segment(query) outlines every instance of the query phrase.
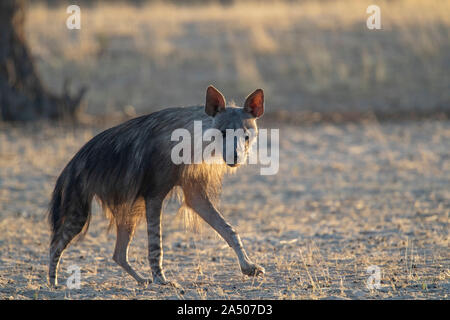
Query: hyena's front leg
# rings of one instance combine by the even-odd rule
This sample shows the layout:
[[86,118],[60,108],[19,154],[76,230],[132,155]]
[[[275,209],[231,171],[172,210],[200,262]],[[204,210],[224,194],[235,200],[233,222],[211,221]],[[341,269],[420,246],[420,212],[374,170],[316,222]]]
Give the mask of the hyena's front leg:
[[252,262],[247,255],[244,248],[240,237],[230,224],[228,224],[220,213],[210,201],[209,199],[200,195],[195,195],[189,199],[189,205],[214,229],[215,229],[235,252],[238,258],[242,273],[251,276],[263,275],[265,272],[264,268]]
[[171,284],[165,277],[162,266],[163,256],[161,226],[161,219],[162,199],[158,198],[150,198],[146,200],[146,217],[147,221],[148,243],[148,256],[150,265],[152,270],[153,278],[153,283],[160,284]]

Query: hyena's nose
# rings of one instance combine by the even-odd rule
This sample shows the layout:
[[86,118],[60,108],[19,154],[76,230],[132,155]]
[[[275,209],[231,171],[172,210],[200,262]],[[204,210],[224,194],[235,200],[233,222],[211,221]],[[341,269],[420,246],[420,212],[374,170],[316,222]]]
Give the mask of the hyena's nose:
[[234,153],[233,161],[234,160],[232,163],[228,163],[227,162],[228,166],[233,167],[235,167],[239,166],[238,160],[238,156],[237,153]]

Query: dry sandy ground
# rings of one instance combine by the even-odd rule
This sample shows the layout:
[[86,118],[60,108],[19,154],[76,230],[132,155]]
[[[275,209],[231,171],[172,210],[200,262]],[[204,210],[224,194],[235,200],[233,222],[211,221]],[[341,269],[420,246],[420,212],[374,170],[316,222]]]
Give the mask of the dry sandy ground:
[[[248,166],[225,180],[221,207],[223,213],[238,230],[251,257],[266,268],[266,277],[256,279],[242,276],[232,250],[205,225],[201,234],[185,232],[180,221],[175,218],[175,203],[169,203],[164,218],[165,267],[168,278],[179,283],[179,288],[150,285],[146,288],[140,287],[111,260],[115,236],[106,232],[107,223],[97,211],[85,240],[73,245],[65,252],[60,269],[61,290],[49,289],[46,284],[47,253],[49,234],[45,213],[50,193],[58,173],[80,146],[101,129],[60,126],[56,128],[43,124],[21,127],[1,126],[0,134],[0,299],[233,299],[239,298],[310,299],[320,298],[369,299],[448,299],[450,287],[450,253],[448,249],[448,220],[450,204],[450,122],[442,121],[421,122],[350,124],[328,124],[306,127],[280,127],[280,170],[276,176],[260,176],[258,166]],[[140,226],[130,249],[131,264],[146,275],[150,272],[146,258],[147,248],[145,227]],[[70,290],[65,287],[69,267],[74,264],[81,268],[81,290]],[[381,289],[366,289],[367,268],[376,264],[381,270]]]

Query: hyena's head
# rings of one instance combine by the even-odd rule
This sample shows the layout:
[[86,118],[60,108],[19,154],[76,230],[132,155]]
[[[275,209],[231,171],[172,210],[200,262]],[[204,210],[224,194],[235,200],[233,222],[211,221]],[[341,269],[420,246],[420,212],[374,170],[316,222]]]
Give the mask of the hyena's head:
[[209,116],[213,117],[213,128],[221,131],[223,144],[222,151],[222,156],[227,165],[231,167],[236,167],[245,162],[251,146],[256,140],[258,130],[256,120],[262,116],[264,112],[264,94],[262,89],[257,89],[247,97],[242,108],[233,105],[227,106],[224,96],[213,86],[207,87],[205,111]]

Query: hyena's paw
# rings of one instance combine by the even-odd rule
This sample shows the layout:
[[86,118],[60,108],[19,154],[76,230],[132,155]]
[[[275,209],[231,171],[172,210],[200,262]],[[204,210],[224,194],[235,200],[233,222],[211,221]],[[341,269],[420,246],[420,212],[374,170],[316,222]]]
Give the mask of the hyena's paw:
[[139,286],[147,287],[151,282],[152,284],[152,280],[150,279],[144,278],[146,279],[142,278],[140,280],[136,279],[137,282]]
[[179,287],[179,284],[175,282],[167,280],[164,275],[158,275],[153,278],[153,283],[155,284],[167,286],[171,286],[176,288]]
[[57,281],[55,278],[49,278],[47,281],[47,286],[52,289],[55,289],[56,290],[61,288],[62,286],[57,284],[59,283]]
[[49,283],[47,283],[47,285],[50,289],[55,290],[59,290],[63,288],[63,286],[61,285]]
[[256,264],[251,263],[244,267],[241,267],[242,272],[244,275],[253,276],[262,276],[265,274],[265,270],[263,267]]

